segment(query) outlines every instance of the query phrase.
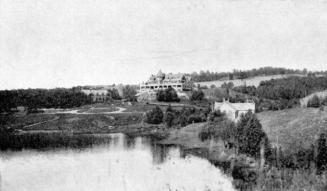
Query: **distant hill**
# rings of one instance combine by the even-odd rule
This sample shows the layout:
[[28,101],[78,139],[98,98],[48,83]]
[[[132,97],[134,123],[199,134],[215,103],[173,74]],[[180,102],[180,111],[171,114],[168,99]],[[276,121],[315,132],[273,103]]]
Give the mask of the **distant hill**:
[[233,80],[220,80],[214,81],[200,82],[196,82],[194,83],[195,85],[200,84],[200,86],[207,86],[209,89],[211,85],[215,85],[217,87],[221,87],[222,84],[232,82],[234,85],[234,87],[239,86],[245,85],[248,86],[253,86],[258,87],[261,81],[265,81],[273,79],[288,78],[286,77],[297,76],[303,77],[306,75],[300,74],[286,74],[282,75],[275,75],[259,76],[250,78],[242,79],[244,80],[239,79]]
[[322,132],[326,132],[327,128],[327,109],[325,106],[325,111],[320,111],[319,109],[309,108],[296,108],[277,111],[267,111],[259,113],[257,115],[260,121],[272,144],[277,144],[277,136],[279,145],[285,149],[290,152],[296,151],[302,145],[306,148],[310,147],[311,144],[314,143],[315,138]]

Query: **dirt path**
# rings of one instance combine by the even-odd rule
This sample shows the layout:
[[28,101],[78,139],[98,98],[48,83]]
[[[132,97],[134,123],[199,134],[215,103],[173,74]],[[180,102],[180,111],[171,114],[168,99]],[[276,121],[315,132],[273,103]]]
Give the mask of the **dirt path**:
[[[72,114],[83,115],[88,114],[86,115],[95,114],[93,115],[100,114],[112,114],[123,113],[126,109],[127,108],[117,107],[118,109],[117,111],[105,112],[96,112],[98,113],[92,112],[78,112],[82,109],[71,110],[67,111],[57,111],[50,113],[47,114]],[[95,108],[90,108],[91,110],[93,109],[97,109]],[[100,109],[104,109],[106,108],[102,108]]]
[[39,122],[32,124],[22,127],[23,129],[31,127],[42,124],[57,120],[61,117],[57,116],[53,119],[44,121],[40,122]]

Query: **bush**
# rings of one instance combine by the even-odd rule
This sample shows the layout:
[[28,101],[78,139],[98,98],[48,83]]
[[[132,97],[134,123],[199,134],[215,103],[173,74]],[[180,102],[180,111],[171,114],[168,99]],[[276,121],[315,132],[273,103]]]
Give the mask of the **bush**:
[[327,106],[327,95],[322,101],[322,103],[320,104]]
[[150,111],[146,113],[146,122],[150,124],[159,124],[163,121],[163,117],[164,115],[161,109],[157,106],[155,108]]
[[199,133],[199,137],[202,141],[207,140],[213,138],[221,138],[222,140],[230,143],[234,141],[236,130],[234,122],[231,121],[224,117],[223,113],[219,118],[221,120],[215,120],[217,121],[210,122],[209,126],[205,128]]
[[194,122],[195,123],[203,122],[203,120],[202,116],[195,114],[193,114],[189,116],[188,119],[188,123],[190,124]]
[[209,118],[209,121],[212,122],[221,121],[224,116],[224,113],[223,113],[219,110],[212,112],[208,114]]
[[319,108],[321,104],[320,101],[319,97],[316,95],[315,95],[308,101],[307,106],[308,107],[310,107]]
[[195,90],[194,92],[193,90],[191,97],[190,96],[191,101],[200,101],[204,99],[204,94],[202,90]]

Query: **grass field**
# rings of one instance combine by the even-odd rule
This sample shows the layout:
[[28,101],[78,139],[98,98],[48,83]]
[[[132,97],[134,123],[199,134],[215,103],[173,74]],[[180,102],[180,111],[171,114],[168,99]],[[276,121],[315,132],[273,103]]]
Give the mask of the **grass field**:
[[327,107],[324,112],[318,109],[310,108],[294,108],[278,111],[267,111],[256,114],[260,120],[264,130],[268,135],[269,139],[272,144],[278,144],[286,150],[291,152],[296,150],[302,147],[307,148],[313,143],[314,143],[318,136],[322,132],[326,132],[327,128]]

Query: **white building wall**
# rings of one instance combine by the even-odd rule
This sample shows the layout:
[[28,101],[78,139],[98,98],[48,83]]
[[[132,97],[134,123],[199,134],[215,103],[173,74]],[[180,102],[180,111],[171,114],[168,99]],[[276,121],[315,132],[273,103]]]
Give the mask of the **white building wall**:
[[240,116],[243,114],[246,114],[249,110],[254,113],[255,113],[255,104],[253,103],[235,103],[235,104],[228,102],[215,102],[214,109],[215,110],[220,110],[220,111],[225,113],[227,117],[231,120],[236,121],[240,120]]

